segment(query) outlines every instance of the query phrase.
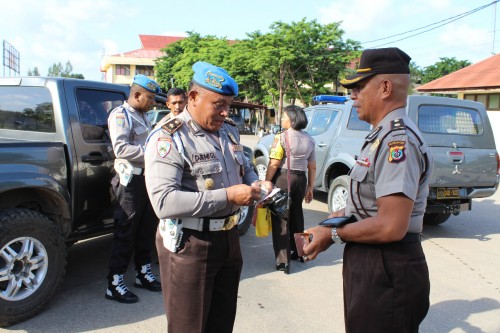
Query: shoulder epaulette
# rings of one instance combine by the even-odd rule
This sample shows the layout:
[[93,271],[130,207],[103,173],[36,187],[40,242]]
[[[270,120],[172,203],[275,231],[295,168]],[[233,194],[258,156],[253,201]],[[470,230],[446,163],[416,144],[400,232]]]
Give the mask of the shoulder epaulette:
[[405,129],[405,125],[403,119],[395,119],[391,121],[391,131],[403,130]]
[[223,121],[233,126],[236,126],[236,124],[231,118],[227,118]]
[[177,130],[183,125],[183,121],[177,118],[173,118],[164,123],[161,127],[170,134],[172,134]]

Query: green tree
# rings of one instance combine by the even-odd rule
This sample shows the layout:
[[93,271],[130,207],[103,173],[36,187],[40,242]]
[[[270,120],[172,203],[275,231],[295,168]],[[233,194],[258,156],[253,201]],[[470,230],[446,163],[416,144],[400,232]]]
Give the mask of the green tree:
[[458,60],[454,57],[450,58],[444,57],[437,62],[433,65],[424,68],[422,74],[422,81],[421,79],[422,84],[427,83],[434,80],[449,74],[465,67],[471,65],[471,62],[467,60]]
[[57,77],[66,77],[73,78],[84,79],[84,76],[81,74],[72,73],[73,69],[73,67],[70,61],[68,60],[65,65],[64,68],[61,62],[57,63],[55,63],[50,67],[49,68],[48,72],[48,76]]
[[294,103],[297,99],[307,106],[313,95],[327,92],[325,85],[338,82],[349,70],[348,65],[360,55],[360,44],[352,40],[343,41],[342,36],[344,32],[340,28],[340,23],[321,25],[314,20],[309,22],[304,19],[299,22],[286,23],[278,22],[271,24],[269,33],[264,34],[259,31],[247,34],[248,38],[236,41],[229,41],[225,38],[210,36],[203,37],[194,32],[188,32],[188,37],[169,45],[161,50],[166,54],[155,61],[156,79],[164,89],[172,86],[187,87],[192,76],[192,65],[197,61],[206,61],[225,68],[238,82],[240,90],[238,98],[254,103],[272,105],[277,111],[277,119],[279,123],[282,108],[285,102]]
[[285,100],[292,104],[298,98],[303,105],[307,106],[313,95],[327,92],[325,85],[337,82],[339,78],[345,74],[346,68],[355,58],[359,57],[359,43],[352,40],[343,41],[341,36],[345,33],[340,28],[340,23],[322,25],[313,20],[308,22],[305,18],[300,21],[289,24],[278,22],[271,24],[271,33],[263,34],[258,32],[248,35],[254,42],[255,47],[252,59],[249,63],[252,69],[258,73],[258,77],[262,78],[262,84],[271,97],[273,106],[278,110],[277,122],[281,121],[281,113]]
[[411,84],[409,88],[408,94],[410,95],[414,93],[414,88],[420,84],[422,79],[423,71],[414,61],[411,61],[409,65],[410,69],[410,80]]
[[162,88],[169,88],[172,86],[187,88],[192,77],[193,72],[191,68],[194,63],[198,61],[205,61],[221,67],[227,67],[226,59],[228,59],[230,54],[228,41],[224,38],[219,38],[212,36],[201,37],[200,34],[193,32],[188,32],[188,37],[171,44],[162,50],[166,55],[155,60],[155,67],[156,79]]
[[35,66],[32,72],[31,68],[28,69],[27,76],[41,76],[41,75],[37,66]]

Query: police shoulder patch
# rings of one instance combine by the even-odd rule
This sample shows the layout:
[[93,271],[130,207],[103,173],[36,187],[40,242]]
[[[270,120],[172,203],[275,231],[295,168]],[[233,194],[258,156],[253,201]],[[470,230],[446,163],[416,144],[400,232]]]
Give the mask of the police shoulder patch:
[[172,139],[169,137],[159,137],[157,143],[157,153],[159,157],[163,158],[167,156],[171,149],[172,143]]
[[182,126],[183,122],[183,121],[177,118],[173,118],[169,120],[164,124],[163,123],[162,128],[170,134],[172,134]]
[[392,141],[388,143],[389,149],[389,154],[388,161],[391,163],[399,163],[405,160],[405,141]]

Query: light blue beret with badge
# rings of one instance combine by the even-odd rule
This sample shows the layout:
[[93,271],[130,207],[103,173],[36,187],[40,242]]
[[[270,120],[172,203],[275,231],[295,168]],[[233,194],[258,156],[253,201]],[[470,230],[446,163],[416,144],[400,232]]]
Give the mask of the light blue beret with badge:
[[133,84],[136,84],[142,87],[151,92],[156,93],[160,93],[161,89],[157,82],[153,80],[142,74],[137,74],[134,78]]
[[222,68],[218,67],[206,62],[199,61],[194,64],[192,68],[194,71],[193,81],[204,88],[222,95],[231,96],[238,96],[238,85],[234,79]]

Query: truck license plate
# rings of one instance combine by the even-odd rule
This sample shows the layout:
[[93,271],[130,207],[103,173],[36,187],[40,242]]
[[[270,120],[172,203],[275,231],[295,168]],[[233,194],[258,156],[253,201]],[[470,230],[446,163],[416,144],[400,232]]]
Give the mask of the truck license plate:
[[437,199],[460,198],[459,197],[459,189],[457,188],[437,188]]

